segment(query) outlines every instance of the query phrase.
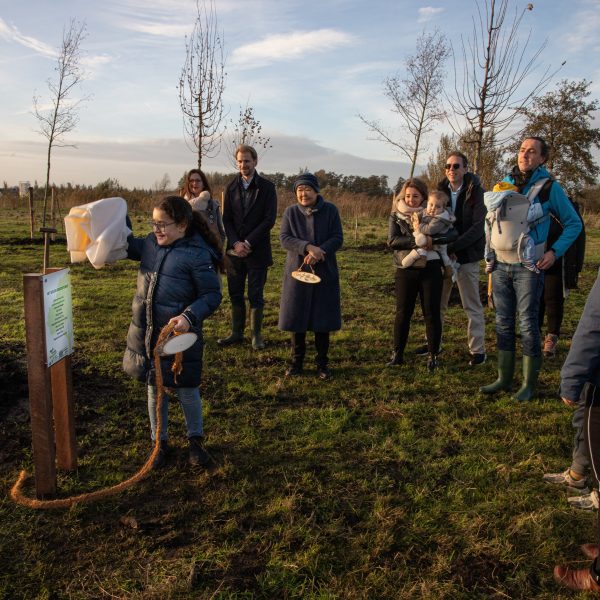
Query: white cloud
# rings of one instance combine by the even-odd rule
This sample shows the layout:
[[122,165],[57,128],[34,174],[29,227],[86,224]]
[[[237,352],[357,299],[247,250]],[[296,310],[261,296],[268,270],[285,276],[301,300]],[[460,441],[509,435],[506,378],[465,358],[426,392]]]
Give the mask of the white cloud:
[[182,38],[186,35],[189,35],[192,30],[192,25],[188,23],[186,24],[170,24],[158,22],[149,22],[145,23],[141,22],[127,22],[121,25],[126,29],[154,36],[170,38]]
[[446,10],[442,7],[436,7],[428,6],[424,7],[418,9],[419,16],[418,21],[420,23],[424,23],[431,20],[434,16]]
[[327,51],[338,47],[350,45],[355,41],[354,37],[346,33],[332,29],[322,29],[313,31],[296,32],[288,34],[278,34],[267,37],[262,40],[236,48],[233,53],[231,63],[238,66],[260,66],[274,62],[298,58],[307,54]]
[[13,25],[9,25],[0,17],[0,36],[9,41],[13,41],[33,50],[38,53],[49,58],[55,58],[57,55],[57,51],[47,44],[35,38],[22,34],[17,27]]
[[86,56],[82,57],[81,63],[88,69],[92,70],[92,71],[112,61],[112,57],[106,54],[98,55]]

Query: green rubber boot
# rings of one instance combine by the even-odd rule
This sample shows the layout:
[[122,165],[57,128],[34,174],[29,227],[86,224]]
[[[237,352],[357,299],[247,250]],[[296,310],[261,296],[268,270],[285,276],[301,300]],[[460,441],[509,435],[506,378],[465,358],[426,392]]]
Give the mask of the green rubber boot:
[[259,350],[264,349],[265,345],[261,333],[263,318],[263,308],[251,308],[250,313],[251,338],[252,344],[252,348],[255,350]]
[[503,391],[511,391],[512,387],[515,368],[515,351],[508,351],[500,350],[497,352],[498,358],[498,379],[491,384],[480,387],[480,392],[487,394],[491,394]]
[[524,355],[522,364],[523,378],[522,386],[521,387],[514,397],[514,399],[523,402],[530,401],[534,395],[537,382],[542,363],[542,356],[528,356]]
[[216,340],[218,344],[224,346],[242,342],[246,320],[246,311],[245,306],[232,305],[231,311],[232,319],[232,333],[227,337]]

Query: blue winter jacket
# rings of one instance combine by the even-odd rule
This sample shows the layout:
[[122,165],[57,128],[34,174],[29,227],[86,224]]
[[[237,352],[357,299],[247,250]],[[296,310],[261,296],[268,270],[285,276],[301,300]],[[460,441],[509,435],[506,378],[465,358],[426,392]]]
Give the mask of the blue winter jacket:
[[589,294],[583,313],[573,337],[569,352],[561,371],[561,377],[560,396],[573,401],[579,401],[584,385],[589,382],[600,388],[600,272]]
[[194,345],[183,353],[183,369],[175,382],[171,367],[174,357],[168,356],[161,359],[163,382],[166,387],[196,387],[200,383],[203,347],[202,330],[203,321],[215,311],[221,302],[221,291],[219,277],[215,269],[216,254],[199,233],[179,239],[169,246],[159,246],[153,232],[145,238],[128,237],[128,258],[141,261],[137,279],[137,287],[132,306],[132,319],[127,336],[127,347],[123,361],[123,367],[126,373],[136,379],[151,385],[155,384],[154,358],[153,353],[160,331],[172,317],[183,314],[191,321],[191,331],[198,335],[198,339]]
[[[552,214],[560,221],[564,228],[560,236],[548,250],[553,249],[556,258],[561,258],[577,238],[582,228],[581,221],[577,213],[560,185],[556,181],[551,185],[548,201],[542,204],[544,215]],[[547,241],[550,225],[550,218],[542,220],[530,233],[535,245]],[[522,193],[526,195],[534,183],[543,178],[552,178],[546,167],[540,166],[533,173],[527,185],[523,188]],[[514,184],[515,182],[511,174],[502,180]],[[539,196],[534,200],[539,203]]]

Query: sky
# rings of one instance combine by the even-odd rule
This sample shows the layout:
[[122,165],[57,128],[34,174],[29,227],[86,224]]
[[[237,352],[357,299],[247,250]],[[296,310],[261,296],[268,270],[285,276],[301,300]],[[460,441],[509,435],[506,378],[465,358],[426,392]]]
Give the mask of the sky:
[[[400,138],[397,119],[381,86],[386,76],[404,76],[406,58],[414,53],[419,34],[440,29],[452,44],[459,66],[461,41],[469,39],[478,8],[475,0],[434,1],[400,0],[214,0],[225,43],[227,77],[223,103],[230,119],[236,120],[241,106],[251,105],[273,147],[260,156],[258,170],[268,173],[323,169],[346,175],[387,175],[391,186],[409,171],[407,163],[391,146],[375,140],[357,114],[382,122]],[[195,153],[186,145],[178,96],[178,83],[185,56],[185,36],[191,33],[196,13],[195,0],[0,0],[0,183],[45,182],[47,142],[36,130],[38,124],[32,113],[34,95],[44,104],[50,101],[46,81],[52,78],[64,26],[73,18],[86,23],[87,36],[82,45],[86,78],[74,93],[74,99],[87,98],[79,107],[79,123],[65,140],[76,147],[57,147],[52,150],[52,182],[93,185],[110,177],[129,187],[151,188],[167,174],[173,182],[196,163]],[[526,11],[521,28],[522,44],[528,35],[532,52],[546,41],[537,72],[562,66],[546,91],[551,91],[560,79],[592,80],[592,98],[600,98],[600,0],[536,1],[531,11]],[[426,149],[418,161],[423,166],[434,151],[440,134],[451,130],[444,121],[425,139]],[[226,150],[202,163],[204,171],[232,172]],[[453,88],[454,71],[452,59],[445,66],[447,88]],[[521,11],[528,3],[511,0],[511,6]]]

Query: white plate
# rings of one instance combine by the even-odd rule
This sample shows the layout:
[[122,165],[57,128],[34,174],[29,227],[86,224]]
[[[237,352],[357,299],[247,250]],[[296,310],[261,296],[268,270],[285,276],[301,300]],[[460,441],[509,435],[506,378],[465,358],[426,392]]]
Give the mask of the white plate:
[[198,334],[191,332],[170,336],[162,345],[159,353],[162,355],[172,355],[189,349],[197,340]]
[[315,284],[320,282],[321,278],[313,272],[308,272],[300,270],[296,270],[291,273],[292,277],[304,283]]

